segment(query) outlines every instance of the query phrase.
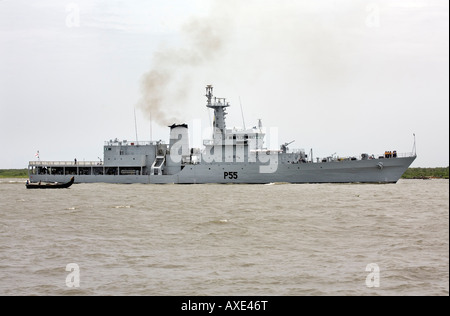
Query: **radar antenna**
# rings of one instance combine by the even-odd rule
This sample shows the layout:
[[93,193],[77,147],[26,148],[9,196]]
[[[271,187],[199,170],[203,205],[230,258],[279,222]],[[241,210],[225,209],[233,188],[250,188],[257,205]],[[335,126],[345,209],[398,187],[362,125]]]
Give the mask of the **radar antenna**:
[[211,85],[207,85],[206,90],[206,95],[205,95],[207,98],[207,105],[212,105],[212,101],[211,103],[213,96],[213,86]]
[[243,124],[244,131],[246,129],[244,116],[242,104],[240,96],[239,98],[240,105],[242,118]]

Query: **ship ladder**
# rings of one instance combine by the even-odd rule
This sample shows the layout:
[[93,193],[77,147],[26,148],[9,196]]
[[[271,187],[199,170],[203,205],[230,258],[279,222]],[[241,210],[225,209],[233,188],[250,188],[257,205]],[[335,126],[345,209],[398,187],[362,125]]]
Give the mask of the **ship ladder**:
[[151,175],[162,175],[162,166],[163,166],[165,161],[165,157],[163,156],[157,156],[153,164],[152,163],[151,171]]

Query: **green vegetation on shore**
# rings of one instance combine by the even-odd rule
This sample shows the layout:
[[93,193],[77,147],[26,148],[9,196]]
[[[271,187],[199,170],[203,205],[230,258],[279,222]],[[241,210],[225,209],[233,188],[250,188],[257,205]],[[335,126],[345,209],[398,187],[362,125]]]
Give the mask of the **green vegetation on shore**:
[[[402,179],[427,179],[432,178],[449,179],[449,166],[444,168],[410,168],[403,174]],[[28,178],[28,169],[0,169],[0,178]]]
[[410,168],[403,174],[402,179],[427,179],[436,178],[445,179],[449,179],[449,167],[444,168],[440,167],[442,168]]
[[28,170],[26,169],[0,169],[0,178],[28,178]]

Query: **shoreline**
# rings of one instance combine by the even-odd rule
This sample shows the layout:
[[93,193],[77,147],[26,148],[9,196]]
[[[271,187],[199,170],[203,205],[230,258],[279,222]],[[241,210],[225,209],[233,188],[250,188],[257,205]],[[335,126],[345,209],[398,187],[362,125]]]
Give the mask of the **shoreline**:
[[26,169],[0,169],[0,179],[4,178],[19,179],[27,179],[28,177],[28,170]]

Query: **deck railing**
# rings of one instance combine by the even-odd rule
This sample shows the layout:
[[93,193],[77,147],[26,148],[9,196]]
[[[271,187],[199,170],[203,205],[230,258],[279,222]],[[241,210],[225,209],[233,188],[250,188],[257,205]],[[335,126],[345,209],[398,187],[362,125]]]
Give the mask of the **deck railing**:
[[[407,153],[398,153],[396,154],[396,158],[402,158],[411,157],[415,156],[415,153],[411,152]],[[385,157],[385,156],[384,152],[383,154],[374,155],[375,159],[378,159],[380,157]],[[392,158],[394,157],[389,157]]]
[[127,141],[125,140],[121,141],[115,140],[113,141],[106,141],[104,142],[104,146],[113,146],[111,147],[118,146],[147,146],[152,145],[165,144],[165,142],[161,141]]
[[362,160],[383,159],[388,159],[405,158],[412,157],[416,156],[416,154],[412,152],[408,153],[397,153],[395,157],[392,153],[392,155],[387,157],[384,153],[375,155],[376,154],[371,154],[369,155],[365,158],[362,157],[362,154],[358,156],[349,156],[341,157],[336,155],[334,156],[324,157],[320,158],[316,157],[315,159],[316,159],[318,163],[323,162],[339,161],[356,160]]
[[[78,162],[72,161],[30,161],[29,166],[62,167],[101,167],[105,164],[100,161],[76,161]],[[332,156],[334,157],[323,158],[329,161],[340,161],[351,160],[353,157],[342,157]],[[409,152],[411,153],[397,153],[397,158],[402,158],[411,157],[415,156],[415,153]],[[385,159],[395,159],[394,157],[388,158],[384,158],[385,156],[383,153],[378,155],[369,155],[368,159],[379,159],[381,156]],[[356,157],[355,156],[356,160],[361,160],[361,157]],[[318,162],[322,162],[322,158],[320,157]],[[278,151],[269,151],[274,153]]]
[[84,167],[99,166],[103,166],[103,162],[97,161],[76,161],[78,162],[72,161],[30,161],[29,164],[31,166],[54,166],[75,167]]

